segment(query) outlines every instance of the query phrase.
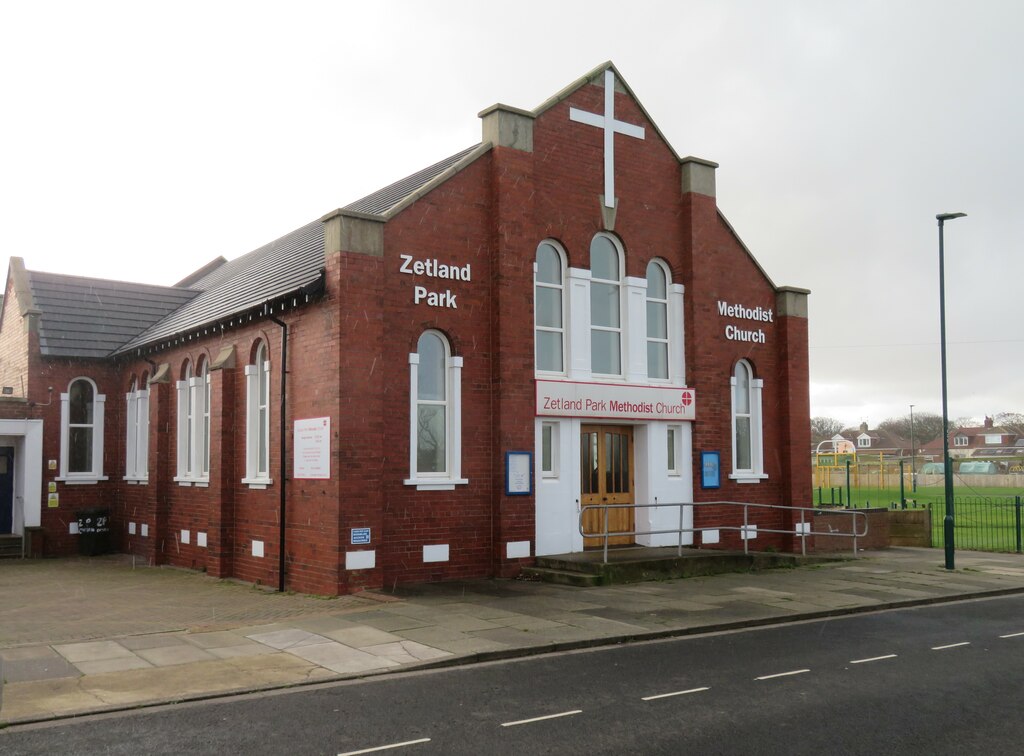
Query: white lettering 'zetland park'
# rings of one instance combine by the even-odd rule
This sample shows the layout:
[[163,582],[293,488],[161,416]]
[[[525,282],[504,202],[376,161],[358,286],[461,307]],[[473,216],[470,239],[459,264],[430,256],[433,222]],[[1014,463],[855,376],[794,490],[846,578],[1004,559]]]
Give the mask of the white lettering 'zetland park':
[[[432,258],[421,260],[415,258],[411,255],[401,254],[401,264],[398,272],[413,275],[451,280],[471,281],[471,264],[468,263],[462,266],[449,265]],[[457,295],[447,288],[444,292],[430,291],[425,286],[415,285],[413,292],[414,304],[425,304],[429,306],[457,309]]]

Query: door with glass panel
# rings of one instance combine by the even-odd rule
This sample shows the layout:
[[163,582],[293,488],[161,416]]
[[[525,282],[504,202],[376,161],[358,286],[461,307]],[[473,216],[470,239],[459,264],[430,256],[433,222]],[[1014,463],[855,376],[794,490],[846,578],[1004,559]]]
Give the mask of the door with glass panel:
[[[609,532],[632,532],[634,528],[634,512],[632,506],[603,508],[609,505],[634,503],[632,454],[633,450],[632,426],[599,426],[583,425],[581,431],[581,506],[595,505],[601,508],[588,510],[584,516],[583,524],[585,533],[603,533],[606,513]],[[609,545],[630,545],[634,543],[634,536],[612,536],[608,541]],[[584,548],[602,547],[604,543],[603,537],[584,538]]]

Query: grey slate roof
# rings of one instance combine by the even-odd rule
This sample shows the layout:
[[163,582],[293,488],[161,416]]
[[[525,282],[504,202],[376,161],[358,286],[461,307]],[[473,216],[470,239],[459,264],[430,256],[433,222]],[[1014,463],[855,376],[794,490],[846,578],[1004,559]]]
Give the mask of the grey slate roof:
[[[319,279],[324,263],[324,233],[322,221],[316,220],[256,250],[231,261],[218,258],[171,287],[154,286],[34,272],[28,272],[35,302],[41,311],[40,340],[44,356],[103,357],[122,354],[210,326],[256,308],[267,302],[297,292]],[[348,211],[382,216],[410,199],[482,145],[477,144],[344,207]]]
[[318,279],[324,264],[324,238],[323,225],[318,219],[279,239],[243,256],[222,264],[188,286],[197,295],[179,309],[148,328],[116,351],[121,353],[217,322],[259,306],[267,301],[294,292]]
[[196,296],[198,292],[186,289],[112,281],[32,271],[26,271],[33,299],[40,312],[39,330],[40,352],[47,356],[86,357],[106,357],[119,347]]
[[382,215],[443,173],[478,148],[481,144],[477,144],[439,162],[343,207],[342,210],[377,215]]

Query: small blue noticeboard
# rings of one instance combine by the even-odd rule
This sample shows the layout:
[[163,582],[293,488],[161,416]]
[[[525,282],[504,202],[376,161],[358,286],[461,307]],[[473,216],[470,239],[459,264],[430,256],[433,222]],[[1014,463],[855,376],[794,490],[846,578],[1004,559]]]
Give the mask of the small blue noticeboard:
[[706,451],[701,453],[701,480],[702,488],[707,489],[716,489],[720,487],[720,454],[716,451]]
[[506,460],[505,494],[510,496],[517,495],[532,495],[532,452],[526,452],[506,451]]
[[371,543],[371,528],[353,528],[351,531],[351,545],[366,545]]

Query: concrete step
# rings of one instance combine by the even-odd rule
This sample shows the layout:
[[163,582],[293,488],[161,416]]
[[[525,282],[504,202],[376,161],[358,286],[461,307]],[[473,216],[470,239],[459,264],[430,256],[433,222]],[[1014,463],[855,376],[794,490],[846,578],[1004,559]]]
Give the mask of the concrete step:
[[590,587],[602,585],[602,576],[579,571],[554,569],[546,567],[527,567],[522,570],[522,575],[527,578],[531,578],[548,583],[578,587]]
[[602,563],[598,552],[585,552],[581,554],[536,557],[535,567],[523,569],[524,576],[548,582],[576,586],[607,585],[688,578],[736,572],[745,572],[841,559],[841,555],[811,556],[772,552],[748,553],[712,550],[685,550],[683,555],[677,555],[674,548],[634,549],[609,552],[609,563]]
[[6,535],[0,535],[0,558],[22,558],[22,537],[18,535]]
[[535,560],[535,567],[558,571],[574,572],[600,576],[602,574],[604,565],[599,562],[583,561],[576,561],[559,557],[543,556],[538,556]]

